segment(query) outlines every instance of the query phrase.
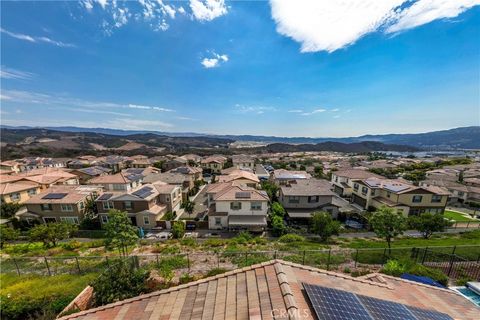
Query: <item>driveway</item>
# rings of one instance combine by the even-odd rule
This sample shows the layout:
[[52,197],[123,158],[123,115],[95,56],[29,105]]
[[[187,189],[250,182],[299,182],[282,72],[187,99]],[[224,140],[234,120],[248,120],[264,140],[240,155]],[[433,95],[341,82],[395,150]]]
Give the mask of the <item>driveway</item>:
[[187,212],[183,213],[183,218],[193,218],[197,217],[198,214],[203,212],[208,209],[207,208],[207,192],[206,194],[208,184],[202,186],[202,189],[194,196],[189,199],[195,203],[194,211],[192,215],[189,215]]

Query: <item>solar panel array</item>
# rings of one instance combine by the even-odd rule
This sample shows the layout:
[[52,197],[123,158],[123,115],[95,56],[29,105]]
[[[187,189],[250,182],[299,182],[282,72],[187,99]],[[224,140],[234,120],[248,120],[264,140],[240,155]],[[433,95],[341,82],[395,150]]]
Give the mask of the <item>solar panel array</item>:
[[235,194],[235,198],[239,198],[238,199],[242,198],[249,199],[251,196],[250,192],[236,192]]
[[105,193],[101,195],[97,200],[104,201],[109,199],[114,195],[111,193]]
[[132,193],[134,195],[139,197],[143,199],[147,198],[149,196],[154,193],[152,188],[150,187],[144,187]]
[[42,197],[42,199],[62,199],[69,193],[50,193]]
[[303,283],[303,285],[318,319],[324,320],[335,319],[369,319],[381,320],[385,319],[390,320],[453,320],[449,315],[432,310],[428,310],[409,306],[402,304],[353,293],[341,290]]

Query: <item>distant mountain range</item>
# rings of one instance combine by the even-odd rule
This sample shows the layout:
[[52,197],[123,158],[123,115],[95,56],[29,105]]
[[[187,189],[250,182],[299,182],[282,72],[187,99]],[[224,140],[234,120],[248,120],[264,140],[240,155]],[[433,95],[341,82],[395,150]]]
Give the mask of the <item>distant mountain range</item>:
[[[285,144],[316,144],[328,142],[333,143],[333,142],[347,144],[366,142],[377,142],[385,144],[404,145],[421,149],[434,150],[473,149],[480,149],[480,126],[472,126],[432,132],[412,134],[395,134],[373,135],[366,135],[355,137],[333,138],[287,137],[283,137],[252,135],[218,135],[204,134],[192,132],[185,132],[177,133],[156,131],[126,130],[99,128],[59,127],[42,127],[44,129],[67,132],[80,133],[92,133],[103,134],[111,136],[127,136],[147,134],[168,137],[210,138],[231,140],[236,141],[245,141],[258,142],[266,144],[278,143]],[[40,129],[31,127],[20,127],[2,126],[2,128],[13,129]]]

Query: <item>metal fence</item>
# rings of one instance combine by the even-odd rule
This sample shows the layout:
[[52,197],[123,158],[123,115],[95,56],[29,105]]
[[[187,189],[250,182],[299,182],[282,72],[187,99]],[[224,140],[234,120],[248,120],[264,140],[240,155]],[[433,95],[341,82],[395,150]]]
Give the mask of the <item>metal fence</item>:
[[363,269],[378,270],[390,259],[409,259],[427,266],[441,269],[452,278],[457,278],[467,275],[480,281],[480,246],[456,246],[454,247],[408,248],[376,249],[351,249],[347,248],[319,250],[264,251],[226,251],[192,252],[177,254],[157,254],[135,255],[124,258],[117,256],[94,256],[82,257],[78,256],[64,257],[14,257],[1,260],[1,272],[6,273],[51,275],[68,274],[78,274],[104,271],[113,263],[121,259],[129,259],[138,267],[161,268],[165,266],[173,269],[179,274],[185,273],[206,275],[213,269],[221,269],[230,270],[274,259],[279,259],[329,270],[356,272]]

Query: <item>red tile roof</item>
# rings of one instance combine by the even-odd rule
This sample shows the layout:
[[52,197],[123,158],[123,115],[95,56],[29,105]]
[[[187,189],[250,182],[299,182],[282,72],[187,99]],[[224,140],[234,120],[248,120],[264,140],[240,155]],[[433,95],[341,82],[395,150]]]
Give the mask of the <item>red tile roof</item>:
[[310,308],[308,298],[304,295],[302,283],[306,283],[328,287],[426,309],[431,309],[448,314],[456,319],[478,319],[480,309],[472,303],[455,292],[392,277],[374,274],[366,277],[355,278],[342,274],[278,260],[267,262],[239,269],[197,281],[125,300],[66,316],[60,319],[82,319],[86,320],[113,319],[268,319],[276,318],[290,319],[313,319],[313,312]]

